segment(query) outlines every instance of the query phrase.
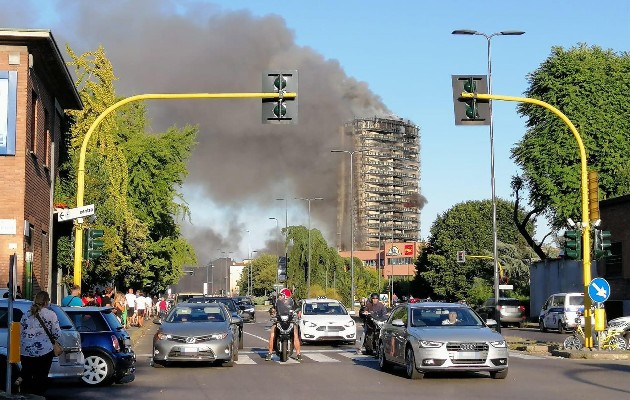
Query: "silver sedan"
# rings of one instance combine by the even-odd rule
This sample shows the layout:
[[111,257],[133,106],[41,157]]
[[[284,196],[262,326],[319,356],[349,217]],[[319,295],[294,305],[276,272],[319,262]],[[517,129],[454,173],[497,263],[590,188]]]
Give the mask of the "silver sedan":
[[455,303],[441,303],[426,302],[401,305],[394,309],[381,331],[378,356],[381,370],[388,370],[393,364],[405,367],[406,376],[411,379],[421,379],[426,372],[446,371],[488,371],[492,378],[503,379],[508,375],[508,350],[506,342],[502,335],[492,330],[466,305]]
[[231,324],[236,323],[224,306],[218,303],[206,304],[180,303],[170,311],[168,315],[163,321],[157,322],[161,325],[153,339],[153,359],[151,364],[155,367],[164,366],[171,362],[184,361],[219,362],[226,366],[231,367],[238,358],[238,340],[234,335]]

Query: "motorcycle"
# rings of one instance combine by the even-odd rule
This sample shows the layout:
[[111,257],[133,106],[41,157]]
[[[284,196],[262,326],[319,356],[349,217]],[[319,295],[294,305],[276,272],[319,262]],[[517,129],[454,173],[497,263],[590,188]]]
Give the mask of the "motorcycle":
[[364,316],[364,327],[361,339],[360,341],[365,349],[364,354],[376,354],[376,350],[378,349],[378,342],[380,337],[380,333],[381,329],[384,324],[386,317],[382,319],[378,319],[370,314],[366,315],[368,316]]
[[275,330],[274,350],[279,357],[281,362],[286,362],[291,355],[293,354],[294,348],[293,342],[295,325],[293,321],[293,314],[288,315],[282,315],[276,316],[273,326]]

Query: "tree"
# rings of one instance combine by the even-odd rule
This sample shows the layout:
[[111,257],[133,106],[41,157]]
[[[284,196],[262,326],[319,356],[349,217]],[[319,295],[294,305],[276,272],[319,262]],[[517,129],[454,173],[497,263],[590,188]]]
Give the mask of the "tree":
[[[177,190],[187,174],[186,162],[194,144],[196,129],[188,127],[181,130],[171,129],[164,134],[150,135],[144,132],[147,118],[144,106],[138,103],[128,105],[107,116],[95,131],[87,146],[85,173],[85,204],[96,204],[97,222],[91,226],[105,230],[104,255],[93,262],[85,263],[83,270],[83,286],[113,282],[124,287],[133,284],[151,292],[159,292],[179,279],[182,265],[195,263],[194,251],[182,237],[175,219],[187,216],[188,211]],[[76,84],[84,106],[82,110],[70,111],[73,122],[61,159],[59,183],[56,187],[55,201],[75,205],[77,168],[80,151],[86,132],[99,115],[118,100],[114,88],[115,74],[103,48],[77,55],[67,47],[77,77]],[[62,252],[70,246],[60,246],[61,250],[57,257],[58,265],[70,256]]]
[[[463,250],[469,255],[476,255],[492,257],[493,250],[492,219],[492,202],[489,200],[464,202],[456,205],[438,217],[432,226],[427,246],[416,263],[417,272],[412,289],[414,296],[452,300],[471,299],[470,291],[475,283],[480,287],[479,279],[491,286],[494,282],[494,266],[491,259],[476,259],[468,257],[465,263],[459,265],[456,260],[457,252]],[[528,291],[529,270],[525,260],[531,259],[531,253],[525,241],[511,222],[513,203],[497,198],[497,228],[499,259],[515,288],[524,292]],[[530,223],[527,230],[533,235],[533,227]],[[518,215],[523,216],[523,211]]]
[[[249,267],[252,268],[252,295],[257,296],[261,296],[269,293],[276,282],[277,266],[277,256],[270,254],[264,253],[253,259],[249,264]],[[249,269],[244,268],[238,283],[241,295],[247,294],[248,290],[248,277]]]
[[[630,194],[630,118],[630,104],[627,100],[627,94],[630,89],[630,54],[626,52],[618,53],[595,46],[587,47],[584,43],[565,51],[562,47],[553,47],[551,54],[537,70],[528,75],[529,86],[524,96],[539,99],[555,106],[571,120],[578,130],[585,146],[589,168],[599,171],[599,196],[604,199]],[[529,205],[532,210],[521,221],[534,220],[536,215],[547,216],[553,229],[558,230],[565,226],[568,218],[581,220],[580,161],[577,143],[565,123],[542,107],[530,104],[523,104],[518,107],[519,114],[526,117],[527,132],[512,150],[512,159],[522,168],[523,173],[513,181],[513,190],[517,195],[522,191],[529,190]],[[537,251],[538,256],[545,255],[542,251]]]

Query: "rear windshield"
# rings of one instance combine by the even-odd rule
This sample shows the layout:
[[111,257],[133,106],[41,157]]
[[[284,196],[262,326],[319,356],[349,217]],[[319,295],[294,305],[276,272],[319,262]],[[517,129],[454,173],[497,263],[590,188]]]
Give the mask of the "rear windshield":
[[66,312],[59,307],[55,305],[52,305],[48,307],[53,310],[57,316],[61,330],[73,330],[75,327]]
[[577,306],[581,306],[584,304],[584,300],[583,296],[568,296],[568,305]]
[[72,320],[76,328],[80,332],[97,332],[110,331],[110,329],[103,317],[100,311],[85,311],[75,312],[73,311],[69,313],[70,320]]
[[515,299],[500,299],[499,301],[499,305],[509,306],[513,306],[518,307],[520,304],[519,300]]

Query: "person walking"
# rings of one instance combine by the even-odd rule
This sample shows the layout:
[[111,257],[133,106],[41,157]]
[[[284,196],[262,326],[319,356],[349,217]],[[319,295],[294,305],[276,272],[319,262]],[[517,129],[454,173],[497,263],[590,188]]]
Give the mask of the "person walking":
[[55,312],[48,308],[50,301],[49,293],[41,290],[36,296],[29,311],[23,315],[20,322],[21,328],[21,347],[20,352],[21,356],[22,376],[23,381],[21,387],[22,392],[43,396],[48,388],[48,376],[54,355],[54,344],[61,332],[58,320]]
[[128,328],[132,325],[135,325],[135,314],[134,316],[135,308],[136,296],[134,293],[134,289],[130,287],[127,294],[125,295],[127,304],[127,321],[126,328]]
[[136,319],[138,328],[143,326],[146,308],[146,297],[145,299],[144,294],[142,291],[138,291],[137,294],[135,304],[137,319]]

